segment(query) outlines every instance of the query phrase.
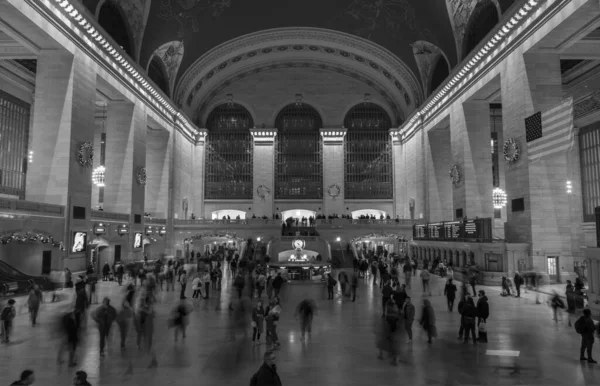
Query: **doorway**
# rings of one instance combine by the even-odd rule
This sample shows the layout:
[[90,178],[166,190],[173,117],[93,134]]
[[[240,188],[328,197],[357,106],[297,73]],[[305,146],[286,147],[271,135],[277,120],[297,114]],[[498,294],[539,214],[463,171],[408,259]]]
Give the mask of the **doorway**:
[[114,248],[114,264],[121,262],[121,245],[115,245]]
[[50,274],[51,273],[52,259],[52,251],[50,250],[46,250],[48,251],[43,251],[42,262],[42,275]]
[[557,283],[558,275],[558,257],[556,256],[551,256],[547,257],[547,266],[550,283]]

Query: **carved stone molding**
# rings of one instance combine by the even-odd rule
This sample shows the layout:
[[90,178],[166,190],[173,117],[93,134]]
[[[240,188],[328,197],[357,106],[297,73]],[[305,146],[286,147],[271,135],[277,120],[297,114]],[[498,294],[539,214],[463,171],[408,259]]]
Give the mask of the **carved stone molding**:
[[433,68],[437,62],[438,58],[443,55],[446,63],[449,63],[448,58],[442,50],[434,44],[426,41],[417,41],[412,44],[414,54],[420,74],[424,93],[427,94]]
[[220,45],[200,57],[182,76],[175,91],[175,99],[180,106],[190,106],[195,96],[205,82],[227,68],[238,67],[242,68],[266,54],[269,59],[272,53],[299,52],[326,55],[332,60],[342,63],[360,63],[364,69],[364,74],[383,74],[394,87],[402,90],[411,111],[423,101],[423,94],[418,80],[407,65],[385,48],[360,37],[336,31],[316,28],[300,28],[275,29],[249,34]]

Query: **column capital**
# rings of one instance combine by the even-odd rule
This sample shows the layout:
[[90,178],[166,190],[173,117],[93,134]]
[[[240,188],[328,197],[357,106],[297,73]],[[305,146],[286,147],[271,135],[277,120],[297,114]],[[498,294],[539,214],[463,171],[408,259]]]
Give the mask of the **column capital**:
[[344,139],[346,134],[348,130],[345,128],[321,128],[320,133],[323,139],[324,144],[328,145],[343,144]]
[[200,145],[204,144],[208,135],[208,130],[204,128],[200,128],[202,129],[198,129],[195,136],[196,140],[196,145]]
[[255,145],[272,145],[278,133],[278,129],[274,128],[251,128],[250,132],[254,139]]
[[393,145],[401,145],[401,137],[402,139],[401,130],[399,129],[390,129],[389,132],[390,135],[392,140]]

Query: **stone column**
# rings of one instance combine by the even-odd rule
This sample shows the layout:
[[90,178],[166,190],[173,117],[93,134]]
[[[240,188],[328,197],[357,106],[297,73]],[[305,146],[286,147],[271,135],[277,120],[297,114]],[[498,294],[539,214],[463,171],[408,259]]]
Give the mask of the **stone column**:
[[473,217],[488,218],[493,217],[493,204],[492,199],[493,185],[491,151],[491,137],[489,103],[485,101],[481,102],[470,101],[461,104],[457,103],[453,104],[450,111],[452,142],[452,150],[453,164],[458,165],[460,172],[460,181],[454,185],[453,193],[454,215],[457,209],[462,209],[463,217],[475,218]]
[[112,102],[108,104],[107,123],[106,164],[106,183],[104,205],[105,211],[143,216],[144,208],[145,186],[138,179],[141,169],[146,167],[146,148],[147,118],[144,105],[139,102],[135,104],[130,102]]
[[200,217],[209,219],[211,215],[210,213],[205,213],[204,200],[205,163],[206,151],[206,139],[208,135],[208,131],[205,129],[200,129],[199,134],[196,140],[193,156],[192,181],[193,189],[193,198],[192,211],[198,219]]
[[253,204],[252,211],[258,217],[266,216],[272,218],[274,207],[274,141],[277,134],[277,129],[251,129],[250,131],[254,140],[253,173],[254,177],[253,182]]
[[[106,127],[106,122],[104,114],[106,107],[106,103],[102,102],[101,104],[96,104],[95,115],[95,123],[93,147],[94,147],[94,154],[93,171],[101,165],[102,134],[105,133]],[[92,183],[92,192],[91,205],[92,209],[98,208],[100,197],[100,188]]]
[[427,134],[427,138],[428,146],[427,151],[429,160],[427,163],[428,169],[427,173],[428,181],[429,217],[430,221],[448,221],[454,219],[454,214],[452,208],[452,183],[448,173],[449,165],[453,164],[450,129],[432,129]]
[[400,132],[396,129],[391,129],[390,134],[392,142],[393,181],[394,187],[394,202],[393,207],[394,209],[393,218],[399,216],[402,218],[408,218],[407,213],[408,208],[406,208],[408,200],[406,196],[406,170],[404,160],[403,146],[400,137]]
[[149,213],[152,217],[161,218],[167,218],[168,212],[168,204],[171,199],[170,190],[170,180],[173,144],[170,132],[164,129],[149,129],[147,133],[146,165],[147,179],[145,191],[145,211]]
[[[323,157],[323,213],[331,213],[342,214],[346,213],[344,205],[344,199],[345,195],[344,186],[344,178],[345,174],[344,165],[344,139],[347,129],[321,129],[320,133],[323,139],[323,147],[322,151]],[[339,188],[339,195],[335,196],[338,192]]]

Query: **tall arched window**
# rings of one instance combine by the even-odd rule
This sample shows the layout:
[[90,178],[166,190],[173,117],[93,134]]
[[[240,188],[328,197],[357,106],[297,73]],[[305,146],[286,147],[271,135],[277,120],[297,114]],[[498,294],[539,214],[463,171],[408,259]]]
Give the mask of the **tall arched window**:
[[111,0],[107,0],[102,6],[99,13],[98,22],[104,29],[115,41],[130,57],[134,57],[133,50],[133,46],[130,33],[128,29],[127,24],[119,7]]
[[210,114],[206,123],[206,127],[209,132],[206,143],[205,194],[205,199],[251,199],[253,186],[253,147],[251,135],[249,129],[253,127],[253,120],[249,112],[243,106],[233,103],[226,103],[216,107]]
[[284,107],[277,116],[275,125],[278,130],[278,134],[276,138],[275,173],[275,199],[294,199],[298,198],[311,199],[321,199],[323,194],[322,158],[320,129],[322,128],[322,119],[314,108],[304,103],[296,103]]
[[344,119],[344,126],[347,130],[345,145],[345,175],[344,182],[346,199],[393,199],[393,171],[390,132],[391,126],[391,119],[384,109],[374,103],[361,103],[350,110]]
[[465,30],[465,34],[463,38],[463,44],[462,59],[466,58],[469,54],[486,36],[496,25],[499,21],[498,10],[495,5],[491,0],[483,0],[475,8],[472,14]]
[[30,105],[0,90],[0,194],[5,194],[11,196],[17,196],[21,199],[25,199],[26,178],[28,155],[29,131]]
[[170,96],[169,87],[169,82],[162,61],[158,57],[154,56],[151,61],[148,68],[148,75],[155,84],[160,89],[168,96]]

